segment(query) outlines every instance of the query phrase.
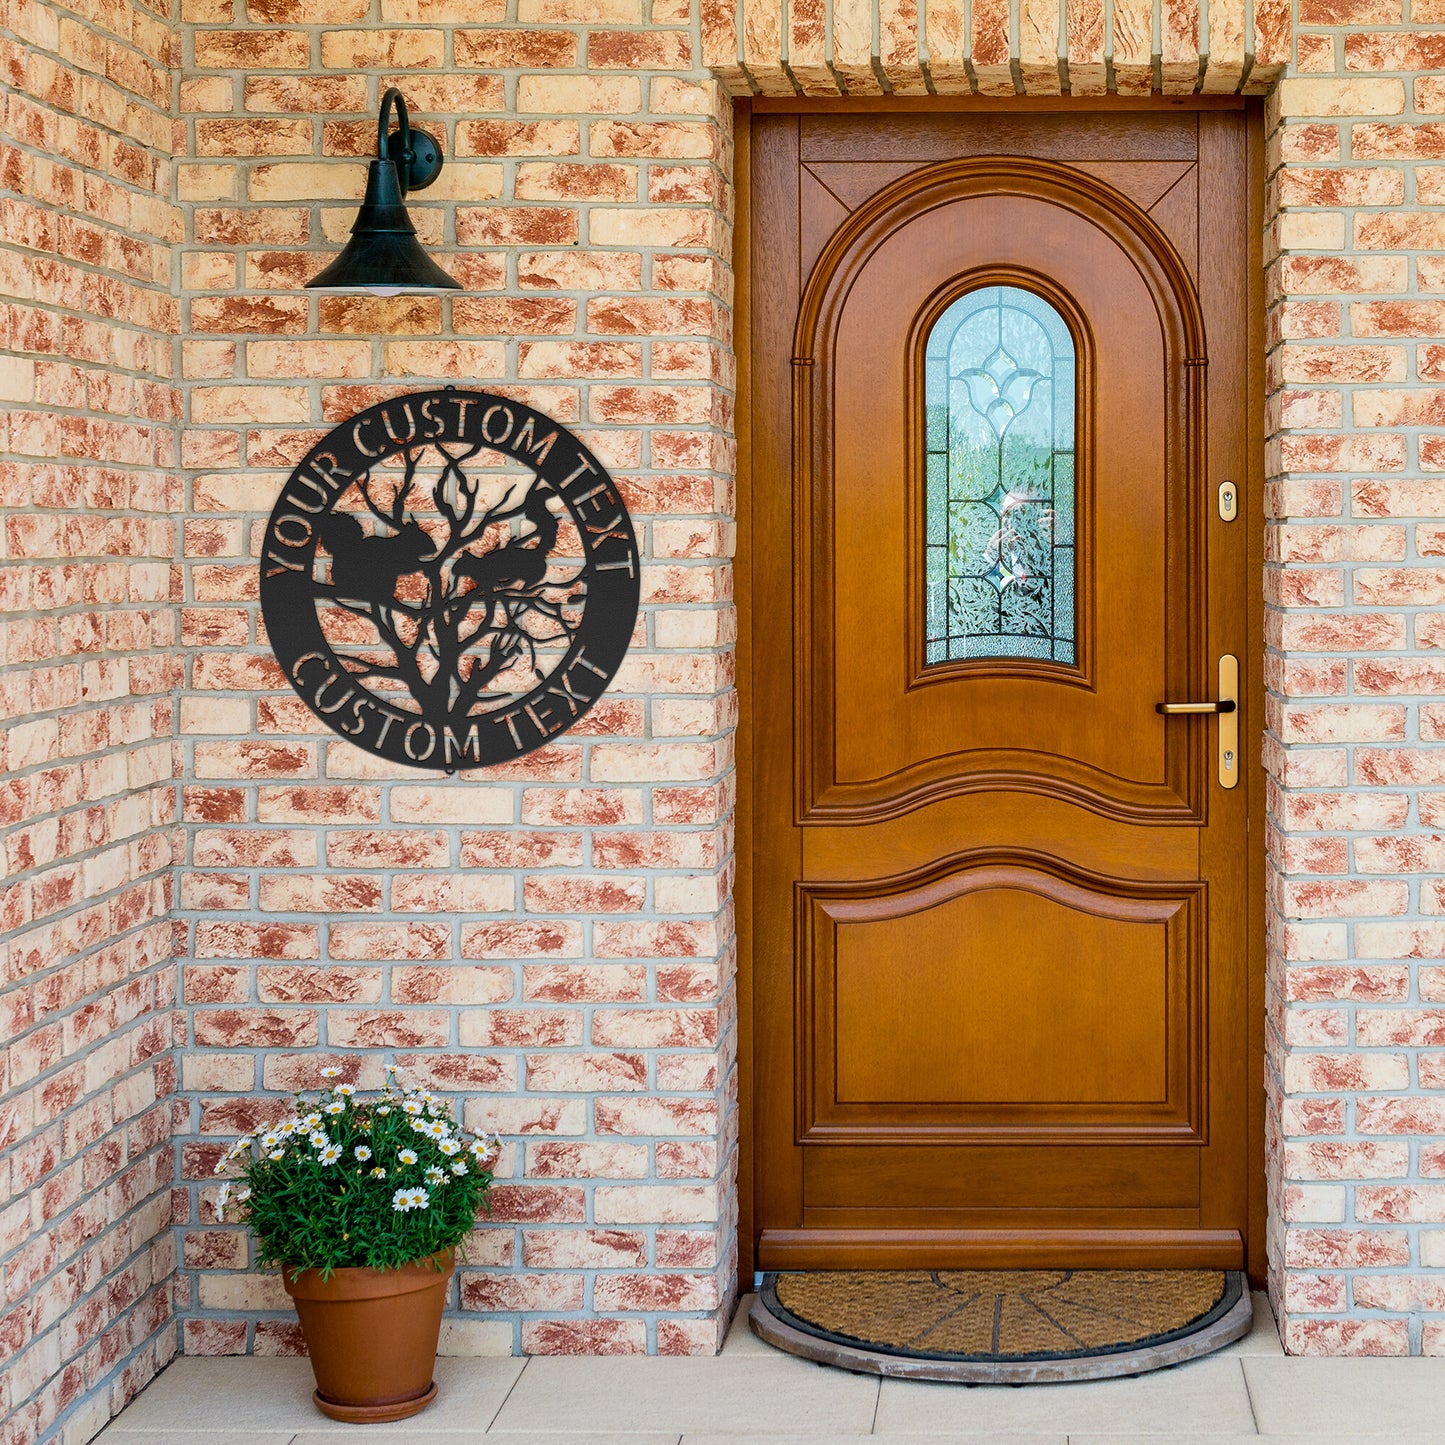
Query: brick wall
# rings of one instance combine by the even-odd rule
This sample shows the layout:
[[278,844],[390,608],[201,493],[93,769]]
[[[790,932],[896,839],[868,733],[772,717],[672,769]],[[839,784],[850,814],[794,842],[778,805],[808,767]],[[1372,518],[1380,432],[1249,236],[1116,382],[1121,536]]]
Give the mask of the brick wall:
[[1439,611],[1445,592],[1445,388],[1445,7],[1427,0],[1298,1],[1295,73],[1270,100],[1269,432],[1268,642],[1271,895],[1268,1086],[1270,1102],[1271,1283],[1292,1352],[1445,1354],[1445,886],[1445,634]]
[[[5,634],[3,1099],[0,1103],[1,1441],[82,1440],[170,1354],[172,1299],[191,1352],[293,1351],[298,1341],[274,1281],[248,1272],[244,1235],[214,1223],[207,1179],[218,1147],[333,1062],[364,1084],[395,1060],[507,1139],[495,1219],[480,1231],[452,1302],[445,1348],[456,1352],[711,1351],[734,1280],[736,1100],[732,888],[730,104],[706,63],[734,90],[1004,89],[996,7],[929,5],[923,49],[906,4],[747,7],[653,0],[185,0],[180,14],[7,0],[0,7],[0,380]],[[1445,576],[1445,13],[1437,0],[1296,0],[1289,79],[1269,99],[1268,559],[1271,1287],[1296,1352],[1445,1353],[1445,668],[1439,661]],[[256,599],[258,533],[288,471],[322,429],[395,390],[450,380],[506,392],[571,424],[620,479],[645,561],[642,622],[624,671],[582,726],[512,766],[451,780],[385,767],[317,726],[271,663]],[[381,88],[395,81],[449,156],[441,181],[410,207],[425,241],[469,291],[443,299],[316,297],[299,289],[343,241],[359,196]],[[1173,6],[1155,57],[1086,6],[1070,9],[1056,78],[1037,34],[1018,85],[1093,92],[1108,48],[1116,87],[1267,88],[1287,54],[1281,6],[1216,4],[1203,27]]]
[[173,573],[182,492],[176,469],[175,307],[170,246],[180,236],[171,194],[171,20],[166,3],[74,6],[8,0],[0,9],[0,606],[4,672],[0,687],[0,830],[5,852],[0,898],[0,1333],[0,1440],[15,1445],[41,1438],[86,1439],[173,1354],[170,1108],[175,980],[170,918],[175,806],[173,777],[174,695],[179,679]]
[[[506,1138],[494,1211],[458,1275],[444,1348],[459,1352],[713,1352],[735,1271],[731,679],[730,105],[698,65],[687,0],[300,0],[187,0],[177,183],[188,226],[182,259],[187,510],[181,631],[188,671],[180,699],[186,852],[178,893],[185,940],[183,1307],[188,1352],[294,1351],[298,1335],[277,1281],[248,1272],[245,1234],[213,1223],[208,1182],[217,1147],[334,1063],[358,1083],[377,1083],[386,1061],[457,1099],[469,1124]],[[383,763],[323,729],[284,683],[265,643],[257,597],[259,531],[290,469],[326,427],[398,390],[449,381],[500,391],[571,425],[617,478],[639,531],[644,602],[631,654],[583,725],[513,764],[451,779]],[[425,243],[472,294],[441,299],[318,296],[299,289],[335,252],[355,216],[382,88],[394,82],[448,157],[440,180],[409,207]]]

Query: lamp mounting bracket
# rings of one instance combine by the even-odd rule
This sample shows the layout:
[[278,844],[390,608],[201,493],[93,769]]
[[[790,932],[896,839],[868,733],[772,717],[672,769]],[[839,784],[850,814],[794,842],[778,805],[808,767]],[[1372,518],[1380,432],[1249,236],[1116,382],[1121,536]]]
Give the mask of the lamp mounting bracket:
[[[411,127],[405,102],[398,89],[388,88],[382,99],[378,128],[378,153],[380,158],[391,160],[396,166],[403,194],[426,188],[435,181],[442,167],[442,155],[439,146],[428,133]],[[400,128],[388,132],[389,111],[395,105]]]

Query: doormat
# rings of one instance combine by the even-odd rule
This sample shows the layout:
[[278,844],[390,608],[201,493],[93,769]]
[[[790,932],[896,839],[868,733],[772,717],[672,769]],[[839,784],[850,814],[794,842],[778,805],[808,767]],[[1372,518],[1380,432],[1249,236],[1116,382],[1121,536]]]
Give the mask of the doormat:
[[1251,1326],[1252,1306],[1244,1274],[1236,1271],[1131,1270],[938,1270],[767,1273],[749,1318],[754,1333],[781,1350],[857,1372],[964,1383],[1044,1383],[1133,1375],[1203,1356],[1243,1336]]

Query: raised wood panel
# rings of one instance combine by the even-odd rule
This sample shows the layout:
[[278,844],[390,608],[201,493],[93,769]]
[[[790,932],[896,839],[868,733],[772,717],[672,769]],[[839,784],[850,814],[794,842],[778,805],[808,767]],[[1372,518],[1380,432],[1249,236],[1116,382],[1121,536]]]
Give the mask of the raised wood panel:
[[[1193,161],[1111,161],[1103,162],[1065,159],[1064,163],[1093,176],[1119,191],[1142,210],[1149,211],[1193,166]],[[804,170],[815,178],[849,211],[855,209],[885,187],[928,162],[917,160],[883,163],[861,162],[819,162],[805,166]]]
[[[889,921],[834,919],[833,998],[837,1053],[837,1103],[981,1105],[1108,1104],[1163,1101],[1166,1093],[1169,974],[1168,924],[1177,907],[1147,920],[1108,918],[1018,887],[1000,886],[959,897],[925,912]],[[896,978],[906,971],[911,989],[900,993]]]
[[985,856],[921,878],[798,886],[803,1029],[801,1138],[813,1141],[887,1143],[892,1137],[940,1143],[959,1138],[1075,1142],[1085,1137],[1199,1141],[1198,1109],[1206,1088],[1198,969],[1203,887],[1197,883],[1145,884],[1072,875],[1046,858],[1003,863]]
[[[1201,582],[1203,486],[1198,449],[1205,334],[1189,277],[1175,249],[1147,216],[1090,175],[1044,161],[982,159],[922,168],[891,184],[856,211],[827,245],[804,290],[793,342],[794,490],[801,545],[796,571],[799,822],[818,825],[883,821],[965,791],[991,787],[1065,795],[1105,815],[1190,825],[1200,822],[1209,770],[1205,729],[1169,727],[1153,715],[1154,702],[1207,687],[1199,617],[1188,604]],[[1041,293],[1069,318],[1078,349],[1079,667],[964,663],[921,673],[921,351],[930,318],[965,290],[1011,278]],[[1095,595],[1110,616],[1132,619],[1094,648]],[[994,679],[986,690],[972,683],[982,673]]]
[[800,168],[799,174],[801,231],[800,238],[800,264],[804,271],[810,270],[827,243],[847,218],[850,208],[820,179],[807,168]]
[[1073,165],[1119,191],[1136,205],[1146,212],[1192,168],[1192,162],[1101,162],[1073,161]]
[[1198,278],[1199,229],[1198,167],[1191,167],[1165,194],[1147,208],[1151,217],[1170,239],[1192,277]]
[[1049,1169],[1041,1172],[1036,1148],[975,1145],[967,1150],[876,1147],[866,1151],[841,1147],[806,1147],[805,1177],[810,1208],[825,1210],[932,1210],[949,1213],[953,1222],[939,1220],[942,1227],[968,1227],[964,1217],[973,1212],[1026,1210],[1049,1218],[1039,1220],[1054,1228],[1081,1209],[1104,1213],[1125,1203],[1131,1209],[1192,1209],[1198,1205],[1198,1165],[1192,1151],[1168,1147],[1127,1146],[1055,1150],[1049,1157]]
[[951,124],[935,116],[915,114],[832,114],[806,117],[802,124],[800,157],[805,165],[838,161],[859,162],[942,161],[970,155],[1044,156],[1057,160],[1194,161],[1198,155],[1198,120],[1195,112],[1090,114],[1085,125],[1070,116],[1044,118],[992,109],[986,115],[958,118],[963,124]]

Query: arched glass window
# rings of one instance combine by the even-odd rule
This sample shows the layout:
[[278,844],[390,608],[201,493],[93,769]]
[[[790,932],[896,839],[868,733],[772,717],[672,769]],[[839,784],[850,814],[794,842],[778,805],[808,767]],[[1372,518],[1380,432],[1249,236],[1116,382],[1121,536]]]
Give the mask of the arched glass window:
[[962,295],[938,318],[928,337],[925,358],[926,454],[926,664],[984,658],[1034,658],[1072,664],[1076,661],[1075,574],[1075,351],[1068,325],[1049,301],[1014,286],[989,286]]

